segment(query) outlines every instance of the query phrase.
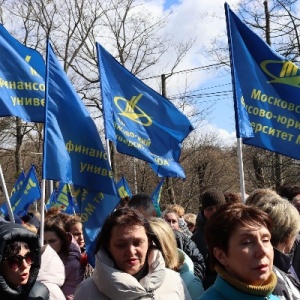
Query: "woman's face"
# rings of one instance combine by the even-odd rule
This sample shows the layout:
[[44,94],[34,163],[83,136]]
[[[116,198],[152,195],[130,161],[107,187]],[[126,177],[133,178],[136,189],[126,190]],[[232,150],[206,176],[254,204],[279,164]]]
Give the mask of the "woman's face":
[[70,227],[70,232],[73,236],[78,244],[80,248],[83,248],[85,244],[84,240],[82,227],[82,223],[79,222]]
[[204,217],[205,217],[208,221],[217,209],[218,207],[218,205],[213,205],[215,206],[210,206],[204,209],[203,212]]
[[144,227],[139,225],[129,225],[125,226],[117,225],[112,228],[111,236],[109,244],[109,250],[113,258],[118,269],[129,274],[134,275],[141,270],[144,265],[146,261],[147,253],[149,245],[148,238]]
[[[30,264],[30,259],[27,259],[23,258],[26,257],[30,251],[22,246],[21,245],[21,249],[18,255],[11,256],[9,259],[5,260],[2,261],[0,268],[0,272],[6,281],[11,287],[16,288],[27,283],[30,275],[31,263],[33,263],[32,259]],[[14,256],[15,256],[17,260],[14,260]],[[18,259],[21,262],[17,263]],[[29,263],[25,262],[28,261]]]
[[272,271],[273,261],[273,248],[270,241],[271,237],[270,233],[266,227],[257,225],[258,226],[247,226],[239,224],[235,229],[229,241],[228,253],[227,254],[222,250],[218,248],[214,248],[214,255],[223,266],[227,272],[239,280],[247,284],[258,286],[263,284],[269,277]]
[[44,234],[44,243],[45,245],[49,244],[57,253],[60,253],[62,245],[62,242],[58,235],[57,235],[55,231],[45,231]]
[[169,223],[172,228],[172,229],[179,230],[180,230],[179,227],[178,216],[174,213],[167,213],[165,214],[164,215],[164,219]]

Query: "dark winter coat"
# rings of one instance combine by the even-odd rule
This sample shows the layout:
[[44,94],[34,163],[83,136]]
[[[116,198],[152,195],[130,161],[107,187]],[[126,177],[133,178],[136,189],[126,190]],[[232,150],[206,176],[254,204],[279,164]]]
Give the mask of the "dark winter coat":
[[36,281],[40,266],[41,262],[41,250],[38,235],[28,230],[21,225],[13,223],[0,223],[0,264],[1,264],[7,244],[14,241],[23,241],[27,243],[31,252],[35,253],[36,258],[33,264],[31,265],[29,278],[27,283],[18,290],[12,289],[7,283],[2,274],[0,274],[0,299],[11,300],[31,300],[35,299],[44,300],[49,300],[49,292],[45,285]]

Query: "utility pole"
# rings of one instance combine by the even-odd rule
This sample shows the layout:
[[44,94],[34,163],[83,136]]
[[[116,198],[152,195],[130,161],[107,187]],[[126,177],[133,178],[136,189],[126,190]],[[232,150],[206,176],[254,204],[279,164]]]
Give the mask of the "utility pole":
[[[172,178],[170,177],[166,177],[167,192],[168,192],[170,202],[173,204],[177,203],[176,202],[175,199],[175,195],[173,185]],[[162,91],[162,96],[167,97],[166,94],[166,78],[167,78],[165,74],[163,74],[161,75]]]

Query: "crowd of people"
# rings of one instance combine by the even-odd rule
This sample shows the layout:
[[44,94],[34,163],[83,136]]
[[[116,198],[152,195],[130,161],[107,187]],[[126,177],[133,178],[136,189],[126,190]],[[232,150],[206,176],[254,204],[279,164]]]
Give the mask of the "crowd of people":
[[44,239],[42,247],[39,240],[40,220],[38,212],[32,212],[21,218],[15,215],[15,223],[10,222],[8,218],[0,218],[0,298],[7,300],[14,299],[67,300],[122,299],[190,299],[194,300],[211,299],[280,299],[295,300],[300,298],[300,187],[283,187],[277,192],[270,189],[258,189],[249,194],[244,203],[238,193],[222,192],[216,189],[210,189],[201,194],[201,207],[197,213],[185,213],[185,209],[177,204],[166,205],[159,216],[150,196],[146,194],[137,194],[126,200],[108,216],[96,239],[93,257],[96,265],[91,266],[88,262],[83,233],[83,225],[79,215],[68,215],[56,208],[52,208],[46,212],[44,223]]

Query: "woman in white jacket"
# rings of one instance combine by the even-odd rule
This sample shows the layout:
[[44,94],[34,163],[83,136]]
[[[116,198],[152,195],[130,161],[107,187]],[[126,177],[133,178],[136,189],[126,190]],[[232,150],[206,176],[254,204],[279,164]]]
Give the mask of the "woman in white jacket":
[[179,274],[165,267],[165,262],[160,251],[161,247],[148,222],[137,210],[126,207],[115,211],[109,216],[105,222],[97,240],[95,249],[96,253],[95,262],[95,269],[92,276],[81,283],[78,287],[74,296],[74,300],[115,299],[113,300],[150,299],[159,299],[172,300],[183,299],[191,300],[190,296]]
[[50,293],[50,297],[49,300],[64,300],[66,299],[60,287],[64,284],[65,278],[65,270],[64,265],[60,258],[53,248],[49,245],[45,245],[42,250],[41,265],[37,279],[39,281],[46,285]]

